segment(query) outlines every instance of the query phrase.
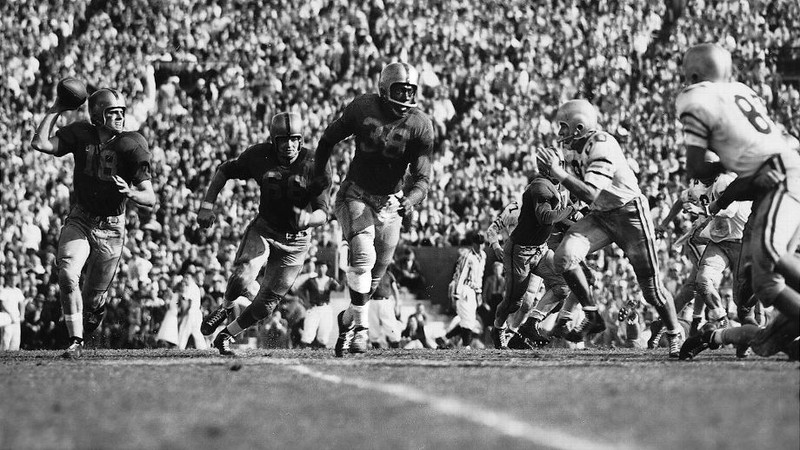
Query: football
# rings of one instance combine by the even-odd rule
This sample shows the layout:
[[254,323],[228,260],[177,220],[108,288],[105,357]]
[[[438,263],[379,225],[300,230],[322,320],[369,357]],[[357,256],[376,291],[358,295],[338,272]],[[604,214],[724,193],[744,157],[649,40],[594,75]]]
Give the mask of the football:
[[85,84],[81,81],[73,77],[68,77],[59,81],[57,88],[57,96],[60,103],[70,110],[79,108],[86,100],[88,96]]

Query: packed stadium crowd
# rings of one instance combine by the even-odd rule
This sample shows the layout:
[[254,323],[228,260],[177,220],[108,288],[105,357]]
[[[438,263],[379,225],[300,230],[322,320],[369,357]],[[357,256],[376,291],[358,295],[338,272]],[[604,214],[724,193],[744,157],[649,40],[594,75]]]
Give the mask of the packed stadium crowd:
[[[0,181],[0,270],[5,288],[19,288],[25,300],[18,319],[23,323],[22,348],[51,348],[57,345],[60,308],[54,267],[59,231],[69,210],[72,175],[70,158],[53,160],[30,149],[32,127],[53,100],[57,81],[69,75],[85,81],[90,90],[112,86],[124,94],[128,103],[127,126],[143,134],[152,152],[152,181],[157,198],[156,208],[129,208],[123,259],[108,295],[110,310],[104,326],[109,346],[154,346],[163,318],[176,308],[183,319],[193,307],[208,312],[219,304],[238,243],[257,211],[259,190],[252,184],[229,183],[216,202],[217,222],[208,232],[197,227],[196,218],[203,193],[220,164],[267,137],[269,118],[280,111],[298,112],[305,122],[304,146],[314,149],[325,127],[358,94],[377,91],[377,76],[390,61],[408,61],[420,71],[418,107],[432,117],[435,134],[432,181],[426,200],[403,219],[402,246],[460,246],[471,230],[485,230],[505,205],[521,192],[537,169],[533,149],[554,142],[553,116],[559,104],[576,97],[588,98],[600,109],[602,126],[619,140],[649,202],[655,224],[665,217],[685,183],[685,165],[673,100],[682,88],[679,57],[692,43],[716,41],[732,52],[738,78],[766,100],[774,119],[796,135],[800,133],[800,92],[797,85],[784,82],[775,67],[775,53],[782,47],[800,46],[800,5],[792,0],[722,2],[706,1],[652,3],[644,1],[482,1],[282,0],[265,6],[242,0],[176,1],[175,2],[68,0],[3,2],[0,6],[0,61]],[[653,314],[639,297],[632,273],[612,249],[591,261],[602,303],[637,303],[643,322]],[[689,270],[683,256],[671,245],[690,225],[679,219],[668,225],[659,245],[659,258],[669,290],[677,291]],[[342,235],[334,220],[314,231],[312,249],[337,246]],[[346,172],[355,149],[350,139],[333,160],[334,187]],[[66,115],[67,122],[87,113],[81,110]]]

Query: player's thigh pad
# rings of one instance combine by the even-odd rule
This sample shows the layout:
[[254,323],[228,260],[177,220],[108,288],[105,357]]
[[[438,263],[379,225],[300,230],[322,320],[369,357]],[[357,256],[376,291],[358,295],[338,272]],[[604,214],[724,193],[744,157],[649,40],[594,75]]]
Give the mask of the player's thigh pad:
[[580,261],[584,260],[587,255],[611,243],[611,238],[602,225],[601,221],[596,213],[591,213],[575,223],[566,233],[561,243],[555,251],[554,258],[554,265],[556,273],[561,273],[578,268]]

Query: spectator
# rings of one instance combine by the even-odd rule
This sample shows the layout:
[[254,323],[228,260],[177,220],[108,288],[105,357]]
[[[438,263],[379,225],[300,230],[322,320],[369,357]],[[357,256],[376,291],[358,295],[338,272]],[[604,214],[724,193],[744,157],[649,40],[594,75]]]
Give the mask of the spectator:
[[420,264],[416,259],[416,254],[412,249],[407,247],[403,250],[402,255],[392,266],[395,277],[399,286],[407,289],[411,294],[420,299],[427,298],[427,294],[426,290],[428,287]]

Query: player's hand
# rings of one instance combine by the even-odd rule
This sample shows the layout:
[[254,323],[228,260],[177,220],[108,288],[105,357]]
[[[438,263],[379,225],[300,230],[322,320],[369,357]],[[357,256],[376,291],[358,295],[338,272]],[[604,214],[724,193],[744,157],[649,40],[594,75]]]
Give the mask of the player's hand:
[[707,213],[706,209],[698,205],[691,203],[687,203],[685,204],[684,205],[684,210],[685,212],[694,214],[699,215],[707,215]]
[[299,230],[303,230],[309,228],[311,218],[311,214],[305,210],[297,207],[293,207],[295,215],[297,228]]
[[127,198],[130,198],[132,191],[129,184],[119,175],[112,176],[112,180],[115,184],[118,190],[121,194]]
[[536,152],[537,161],[537,165],[541,174],[545,176],[555,176],[560,168],[560,159],[556,150],[550,146],[546,148],[538,148]]
[[759,190],[763,192],[769,191],[786,179],[786,175],[774,169],[771,169],[757,174],[753,181],[754,186]]
[[215,222],[216,216],[210,208],[201,207],[198,211],[196,221],[199,226],[204,229],[208,228]]
[[397,211],[400,216],[404,216],[408,213],[413,209],[414,205],[407,197],[396,197],[398,202]]

